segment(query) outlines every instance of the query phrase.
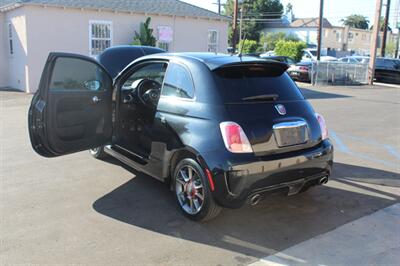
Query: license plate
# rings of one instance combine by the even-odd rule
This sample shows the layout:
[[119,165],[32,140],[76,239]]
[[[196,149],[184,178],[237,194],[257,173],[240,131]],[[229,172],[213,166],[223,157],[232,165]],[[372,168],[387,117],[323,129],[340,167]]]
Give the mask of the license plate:
[[295,121],[293,122],[285,122],[273,125],[273,128],[275,139],[279,147],[283,147],[297,145],[306,143],[309,139],[308,127],[306,122],[302,121]]
[[299,72],[291,72],[291,75],[294,76],[299,76]]

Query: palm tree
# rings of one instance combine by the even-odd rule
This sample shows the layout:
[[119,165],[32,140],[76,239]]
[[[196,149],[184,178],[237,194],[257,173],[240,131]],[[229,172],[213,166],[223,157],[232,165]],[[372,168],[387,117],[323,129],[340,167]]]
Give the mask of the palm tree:
[[343,25],[348,26],[355,28],[362,29],[368,29],[369,23],[369,21],[366,16],[354,14],[348,16],[344,19],[340,20],[343,22]]
[[156,39],[153,35],[153,29],[150,28],[151,19],[149,16],[143,24],[143,21],[140,25],[140,31],[139,33],[135,31],[135,35],[133,43],[135,45],[155,46],[156,44]]

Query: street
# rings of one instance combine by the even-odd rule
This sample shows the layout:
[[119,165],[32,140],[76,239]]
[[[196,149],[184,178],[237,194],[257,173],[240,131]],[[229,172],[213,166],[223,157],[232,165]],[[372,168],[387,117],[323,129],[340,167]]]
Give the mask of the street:
[[[32,95],[10,91],[0,91],[0,239],[0,264],[53,264],[128,265],[246,265],[254,263],[267,266],[270,256],[284,253],[300,264],[322,264],[332,262],[328,258],[332,253],[319,256],[314,254],[313,261],[307,260],[308,252],[298,252],[300,246],[309,247],[311,242],[323,235],[326,250],[334,246],[336,254],[355,254],[354,260],[337,260],[346,264],[363,264],[363,257],[376,264],[400,264],[399,253],[400,218],[398,205],[400,193],[400,89],[376,86],[340,87],[315,87],[299,84],[316,111],[322,114],[326,119],[335,148],[335,162],[332,177],[327,185],[315,187],[306,193],[289,197],[273,196],[255,206],[245,206],[237,210],[224,209],[216,219],[206,223],[196,223],[184,218],[167,186],[145,175],[121,165],[114,160],[102,161],[93,159],[87,151],[57,158],[47,159],[35,154],[30,145],[27,127],[27,112]],[[391,224],[383,223],[381,216],[368,216],[388,207],[394,220]],[[374,247],[362,249],[365,239],[358,236],[368,234],[374,239]],[[340,235],[349,236],[352,245],[342,245]],[[366,219],[379,230],[366,229],[362,219]],[[381,257],[368,257],[374,248],[379,249]],[[352,230],[346,229],[350,224],[355,224]],[[297,251],[290,251],[296,245]]]

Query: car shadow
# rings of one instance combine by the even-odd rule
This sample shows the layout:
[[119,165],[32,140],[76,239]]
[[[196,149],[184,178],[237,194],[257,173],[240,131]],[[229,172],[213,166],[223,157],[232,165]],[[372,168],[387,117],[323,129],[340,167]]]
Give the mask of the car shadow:
[[[217,218],[205,223],[198,223],[190,221],[181,214],[173,195],[167,186],[146,175],[130,170],[136,175],[132,179],[94,202],[93,207],[97,212],[106,216],[131,225],[173,237],[192,241],[236,252],[248,256],[261,258],[270,255],[321,234],[332,230],[344,224],[357,219],[392,204],[399,199],[397,195],[373,190],[361,183],[354,184],[341,179],[345,176],[348,177],[358,170],[357,166],[340,164],[340,174],[332,177],[340,182],[345,182],[347,187],[353,186],[358,192],[335,188],[331,186],[322,186],[316,187],[305,193],[290,197],[275,195],[269,197],[256,206],[245,206],[239,209],[224,209]],[[377,170],[373,170],[374,175],[390,175],[393,173]],[[365,191],[370,191],[375,193],[359,193],[360,186]],[[344,176],[343,171],[347,172]]]
[[318,91],[304,88],[300,88],[303,94],[306,99],[323,99],[342,98],[351,98],[352,96],[345,95],[332,93]]

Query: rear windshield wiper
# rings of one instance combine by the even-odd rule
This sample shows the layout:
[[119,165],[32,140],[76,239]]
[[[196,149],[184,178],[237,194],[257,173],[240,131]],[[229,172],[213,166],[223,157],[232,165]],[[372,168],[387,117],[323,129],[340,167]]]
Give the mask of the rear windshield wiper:
[[277,94],[265,94],[263,95],[252,96],[248,97],[242,98],[243,101],[276,101],[279,97],[279,95]]

